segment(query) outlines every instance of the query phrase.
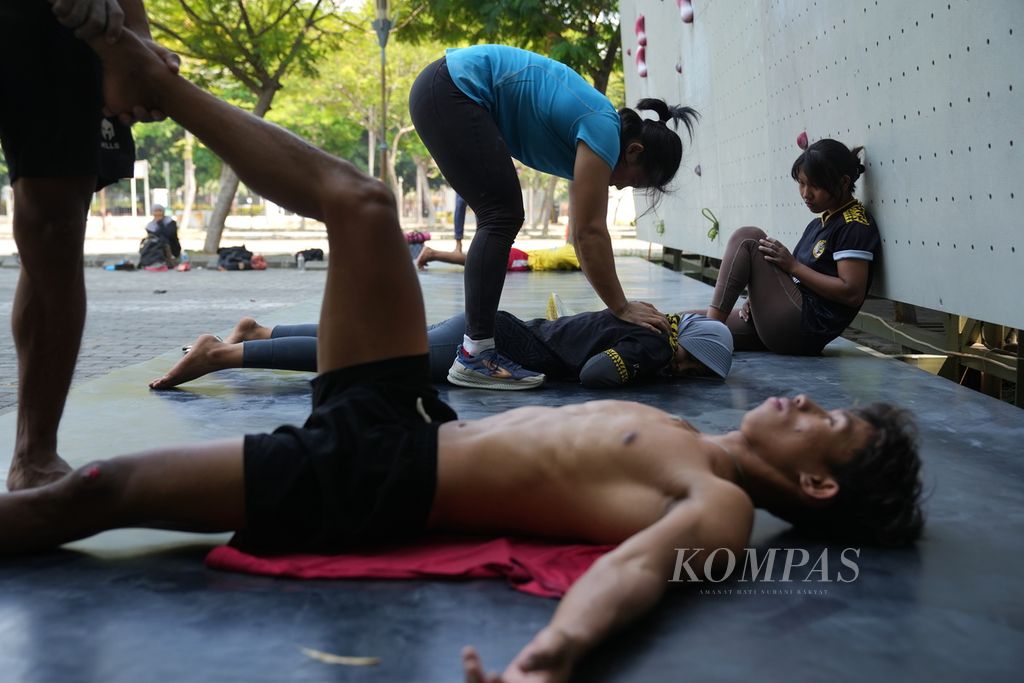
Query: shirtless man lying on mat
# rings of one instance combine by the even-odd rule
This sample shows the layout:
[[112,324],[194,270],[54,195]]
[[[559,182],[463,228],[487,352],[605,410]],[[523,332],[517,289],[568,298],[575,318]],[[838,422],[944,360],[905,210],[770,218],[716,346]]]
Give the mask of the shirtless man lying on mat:
[[462,661],[466,681],[564,681],[580,658],[612,632],[654,607],[669,584],[679,547],[704,549],[690,564],[701,569],[714,548],[742,552],[758,505],[794,522],[862,542],[909,543],[921,532],[919,465],[911,426],[903,411],[887,406],[827,411],[804,396],[768,399],[745,415],[738,430],[720,435],[702,434],[680,418],[634,402],[600,401],[557,408],[525,407],[478,420],[461,420],[439,399],[429,380],[425,315],[417,276],[398,222],[395,199],[384,185],[280,128],[222,102],[172,73],[130,33],[115,45],[93,44],[104,64],[107,106],[118,113],[138,100],[175,118],[235,169],[250,188],[278,204],[325,223],[332,249],[321,315],[313,411],[304,425],[202,445],[166,448],[91,463],[46,486],[0,496],[0,555],[41,551],[115,527],[152,527],[208,532],[238,531],[237,541],[248,550],[329,552],[360,544],[396,541],[434,530],[510,533],[620,545],[602,558],[567,592],[550,620],[499,675],[487,675],[473,648],[464,649]]

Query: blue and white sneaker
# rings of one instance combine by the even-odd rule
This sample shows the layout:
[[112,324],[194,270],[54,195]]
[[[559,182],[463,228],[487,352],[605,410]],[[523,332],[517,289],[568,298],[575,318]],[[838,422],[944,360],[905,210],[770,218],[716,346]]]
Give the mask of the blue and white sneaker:
[[456,385],[464,387],[497,390],[524,390],[539,387],[545,380],[545,375],[524,369],[520,365],[498,353],[495,349],[486,350],[474,356],[467,353],[464,348],[460,345],[456,358],[448,373],[448,381]]

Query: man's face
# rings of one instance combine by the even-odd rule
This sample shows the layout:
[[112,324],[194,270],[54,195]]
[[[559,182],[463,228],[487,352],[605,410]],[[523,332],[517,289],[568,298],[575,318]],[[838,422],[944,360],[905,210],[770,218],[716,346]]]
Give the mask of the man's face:
[[717,376],[712,370],[699,361],[680,344],[676,349],[672,360],[669,366],[669,374],[676,376],[690,376],[713,377]]
[[803,394],[794,398],[772,397],[746,414],[741,425],[741,431],[765,461],[783,470],[818,473],[833,465],[846,464],[856,451],[868,445],[874,435],[874,428],[865,420],[844,409],[825,410]]
[[164,209],[154,209],[153,214],[154,219],[158,221],[164,217],[165,213]]

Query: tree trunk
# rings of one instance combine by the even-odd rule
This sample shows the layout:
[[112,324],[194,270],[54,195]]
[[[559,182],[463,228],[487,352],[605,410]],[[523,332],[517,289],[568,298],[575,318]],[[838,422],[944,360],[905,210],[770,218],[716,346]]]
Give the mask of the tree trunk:
[[98,193],[99,205],[99,210],[101,218],[101,226],[102,224],[101,232],[106,235],[107,229],[107,211],[106,188],[102,188]]
[[566,240],[568,244],[574,244],[574,238],[575,206],[574,200],[573,185],[573,181],[569,180],[568,211],[569,220],[566,231]]
[[[237,174],[227,164],[223,164],[219,185],[218,195],[212,211],[206,230],[206,238],[204,246],[204,252],[213,253],[217,252],[225,225],[225,221],[230,211],[238,187],[239,181]],[[275,82],[264,85],[252,114],[262,119],[269,110],[273,98],[280,86]]]
[[610,76],[616,64],[621,43],[621,33],[617,30],[613,32],[614,38],[610,41],[602,62],[600,69],[590,73],[593,80],[593,85],[600,93],[605,94],[607,89]]
[[549,227],[554,210],[554,199],[556,186],[558,178],[554,176],[548,177],[543,189],[543,198],[540,211],[540,217],[543,222],[542,229],[542,236],[545,238],[549,237]]
[[371,115],[371,121],[367,129],[368,135],[368,154],[367,161],[368,175],[371,177],[377,177],[375,172],[377,156],[378,155],[376,130]]
[[419,223],[423,221],[424,206],[426,209],[426,222],[428,226],[433,226],[436,222],[436,214],[430,194],[430,190],[427,175],[428,168],[426,159],[416,158],[415,160],[417,171],[417,219]]
[[415,130],[413,126],[409,125],[399,129],[391,142],[390,153],[388,156],[388,182],[400,206],[402,203],[402,189],[397,172],[397,161],[399,145],[401,138],[406,134]]
[[184,166],[183,211],[182,220],[180,224],[182,230],[188,229],[191,221],[196,191],[195,168],[193,159],[194,137],[191,132],[185,130],[185,149],[183,157]]

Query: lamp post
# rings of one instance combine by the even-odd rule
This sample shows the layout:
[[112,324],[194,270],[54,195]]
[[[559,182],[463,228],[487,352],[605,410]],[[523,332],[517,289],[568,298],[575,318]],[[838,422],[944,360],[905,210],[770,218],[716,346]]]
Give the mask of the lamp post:
[[386,136],[386,117],[387,105],[386,82],[386,48],[392,23],[388,16],[388,0],[376,0],[376,18],[371,25],[376,32],[380,49],[381,73],[380,79],[381,85],[380,137],[378,146],[380,151],[380,178],[386,185],[387,181],[387,160],[388,146]]

